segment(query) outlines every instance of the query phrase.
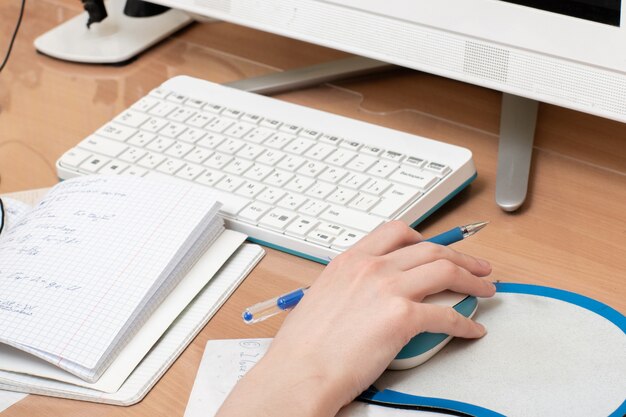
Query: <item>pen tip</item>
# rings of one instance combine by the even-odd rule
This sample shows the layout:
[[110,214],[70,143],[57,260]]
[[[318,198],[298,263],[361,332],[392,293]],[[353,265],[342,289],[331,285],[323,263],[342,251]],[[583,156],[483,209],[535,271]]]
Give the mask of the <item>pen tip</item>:
[[470,236],[474,234],[484,228],[489,222],[490,221],[480,221],[482,222],[478,222],[470,224],[466,226],[465,227],[465,231],[466,230],[469,236]]

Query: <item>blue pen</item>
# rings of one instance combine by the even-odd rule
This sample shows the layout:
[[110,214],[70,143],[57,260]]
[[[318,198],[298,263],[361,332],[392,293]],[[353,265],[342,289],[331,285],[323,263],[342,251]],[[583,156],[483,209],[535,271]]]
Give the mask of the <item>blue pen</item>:
[[[296,290],[291,292],[254,305],[246,309],[242,315],[244,322],[248,324],[257,323],[282,312],[291,309],[297,305],[309,287]],[[479,222],[457,227],[433,237],[425,240],[425,241],[446,246],[464,239],[474,234],[486,226],[488,222]]]

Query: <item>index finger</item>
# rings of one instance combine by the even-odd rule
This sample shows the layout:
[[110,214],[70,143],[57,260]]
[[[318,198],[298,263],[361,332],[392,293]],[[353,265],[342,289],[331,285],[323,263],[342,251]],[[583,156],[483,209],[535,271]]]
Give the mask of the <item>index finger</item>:
[[381,256],[399,249],[419,242],[423,240],[422,235],[401,221],[395,220],[380,226],[357,242],[353,247],[354,248],[372,255]]

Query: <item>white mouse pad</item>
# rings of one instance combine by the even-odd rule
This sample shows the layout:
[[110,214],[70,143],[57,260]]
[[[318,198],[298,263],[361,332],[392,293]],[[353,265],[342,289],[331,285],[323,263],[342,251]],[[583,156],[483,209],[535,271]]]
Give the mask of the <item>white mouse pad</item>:
[[495,298],[480,300],[475,319],[487,326],[488,334],[480,340],[455,339],[432,359],[417,368],[404,371],[387,371],[363,397],[374,404],[417,409],[445,409],[472,416],[567,416],[572,417],[615,416],[623,417],[626,413],[626,317],[604,304],[580,295],[551,288],[521,284],[500,283]]
[[[557,289],[521,284],[499,283],[497,295],[491,299],[481,299],[475,318],[487,326],[489,333],[480,340],[455,339],[425,364],[407,371],[387,371],[362,398],[369,402],[356,401],[343,408],[337,417],[408,417],[441,415],[433,411],[465,416],[488,417],[502,416],[515,417],[548,416],[621,417],[626,414],[626,317],[606,305],[585,297]],[[232,339],[208,341],[184,417],[213,416],[237,381],[260,360],[271,343],[271,339]]]

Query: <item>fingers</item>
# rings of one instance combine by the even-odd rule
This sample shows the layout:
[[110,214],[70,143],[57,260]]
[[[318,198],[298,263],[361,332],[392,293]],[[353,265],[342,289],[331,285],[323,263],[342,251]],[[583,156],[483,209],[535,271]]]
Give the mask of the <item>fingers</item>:
[[419,242],[421,243],[403,247],[393,252],[387,254],[386,257],[389,260],[401,270],[406,271],[422,265],[430,263],[440,259],[445,259],[469,271],[473,274],[479,276],[487,276],[491,271],[491,267],[488,262],[460,252],[448,247],[428,242]]
[[421,304],[415,303],[416,313],[420,319],[418,332],[442,333],[457,337],[470,338],[477,338],[481,337],[486,333],[486,329],[480,324],[466,317],[459,313],[451,307],[429,304]]
[[494,295],[496,290],[494,284],[487,279],[476,276],[466,269],[447,259],[439,259],[437,260],[417,267],[403,273],[403,277],[400,282],[401,288],[403,295],[417,301],[421,300],[428,295],[435,294],[448,289],[459,293],[472,295],[480,297],[490,297]]
[[422,240],[421,234],[400,221],[391,221],[380,226],[356,243],[353,248],[372,255],[384,255],[397,250],[416,243]]

